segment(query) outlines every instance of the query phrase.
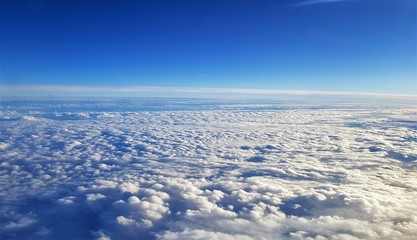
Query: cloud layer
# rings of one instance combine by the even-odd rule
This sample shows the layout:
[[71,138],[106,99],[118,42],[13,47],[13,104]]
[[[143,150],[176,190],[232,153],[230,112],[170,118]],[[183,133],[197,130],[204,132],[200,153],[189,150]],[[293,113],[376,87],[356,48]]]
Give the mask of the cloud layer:
[[[260,105],[225,104],[214,109],[135,111],[93,111],[103,105],[108,106],[113,101],[91,102],[73,100],[63,102],[54,111],[30,101],[25,103],[25,108],[3,103],[0,114],[0,239],[335,239],[415,239],[417,235],[417,188],[415,184],[417,180],[417,108],[384,108],[362,105],[321,106],[317,105],[284,105],[274,108]],[[165,100],[166,107],[173,103]],[[206,106],[201,101],[196,106]]]

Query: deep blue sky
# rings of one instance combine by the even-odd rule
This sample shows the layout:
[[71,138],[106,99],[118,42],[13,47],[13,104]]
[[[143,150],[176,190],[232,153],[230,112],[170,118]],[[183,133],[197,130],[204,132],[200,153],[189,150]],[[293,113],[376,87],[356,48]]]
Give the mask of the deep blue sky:
[[200,0],[96,1],[92,0],[52,1],[23,1],[1,0],[1,84],[103,85],[108,86],[122,85],[194,87],[218,87],[371,92],[417,94],[417,44],[416,0],[359,0],[312,3],[307,1],[287,0],[264,1],[260,0]]

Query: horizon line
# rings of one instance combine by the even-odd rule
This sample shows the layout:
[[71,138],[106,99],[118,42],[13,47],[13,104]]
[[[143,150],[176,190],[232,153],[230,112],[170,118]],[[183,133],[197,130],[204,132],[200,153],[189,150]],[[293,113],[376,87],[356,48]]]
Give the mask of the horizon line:
[[103,94],[107,93],[120,94],[137,94],[141,93],[170,94],[222,94],[245,95],[268,95],[268,96],[281,94],[284,95],[300,95],[333,96],[370,97],[393,98],[417,98],[417,94],[382,93],[374,92],[343,91],[311,90],[272,89],[252,88],[221,88],[199,87],[180,87],[158,86],[125,85],[123,86],[106,86],[84,85],[61,85],[39,84],[0,84],[0,95],[3,96],[5,92],[6,95],[24,93],[39,94],[68,93],[66,94],[82,93]]

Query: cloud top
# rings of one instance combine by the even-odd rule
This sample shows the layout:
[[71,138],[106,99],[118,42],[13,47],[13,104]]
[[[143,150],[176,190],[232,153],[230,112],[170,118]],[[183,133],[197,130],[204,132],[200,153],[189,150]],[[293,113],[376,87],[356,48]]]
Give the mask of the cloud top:
[[[417,187],[415,183],[417,179],[417,108],[392,108],[359,104],[337,106],[331,105],[312,105],[305,107],[284,106],[278,109],[249,108],[243,110],[241,104],[225,103],[230,108],[168,111],[101,111],[82,107],[94,104],[97,109],[114,101],[120,104],[120,99],[82,103],[83,99],[75,98],[56,103],[46,100],[38,105],[30,99],[23,101],[28,107],[9,108],[3,101],[0,113],[0,239],[246,239],[417,239],[417,233]],[[136,104],[142,104],[146,100],[136,99]],[[161,103],[168,105],[173,103],[168,99]],[[49,105],[60,106],[52,111]]]

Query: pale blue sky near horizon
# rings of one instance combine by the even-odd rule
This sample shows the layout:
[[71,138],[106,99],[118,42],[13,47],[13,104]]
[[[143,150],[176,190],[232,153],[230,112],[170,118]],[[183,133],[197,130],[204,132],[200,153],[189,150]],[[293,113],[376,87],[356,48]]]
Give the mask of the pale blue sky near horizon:
[[388,93],[417,95],[417,6],[415,0],[361,0],[317,1],[287,0],[278,1],[266,0],[187,0],[167,1],[163,0],[117,1],[13,1],[5,0],[0,3],[1,48],[0,73],[0,85],[102,86],[118,88],[122,86],[147,86],[181,88],[229,88]]

